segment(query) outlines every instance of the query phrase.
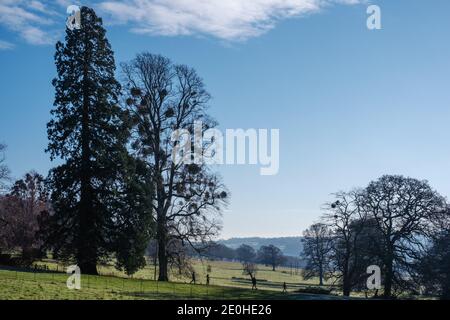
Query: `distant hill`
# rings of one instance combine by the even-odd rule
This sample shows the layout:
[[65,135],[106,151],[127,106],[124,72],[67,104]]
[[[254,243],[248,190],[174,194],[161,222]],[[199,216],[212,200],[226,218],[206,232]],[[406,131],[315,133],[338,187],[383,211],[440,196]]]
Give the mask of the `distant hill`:
[[217,241],[217,242],[226,246],[233,249],[237,249],[240,245],[245,244],[250,246],[257,250],[262,246],[273,245],[281,249],[286,256],[299,257],[300,253],[302,250],[302,243],[301,241],[302,237],[289,237],[269,238],[251,237],[246,238],[233,238],[226,240],[221,240]]

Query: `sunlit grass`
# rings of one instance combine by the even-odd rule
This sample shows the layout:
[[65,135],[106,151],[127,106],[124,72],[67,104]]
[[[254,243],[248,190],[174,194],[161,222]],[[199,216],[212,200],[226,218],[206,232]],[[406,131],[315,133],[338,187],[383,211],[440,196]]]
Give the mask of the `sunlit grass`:
[[121,278],[108,276],[82,276],[81,290],[69,290],[66,285],[68,275],[62,273],[48,272],[24,272],[0,270],[0,299],[25,300],[101,300],[154,299],[254,299],[314,299],[309,295],[303,295],[285,294],[274,291],[263,290],[253,291],[245,289],[213,285],[209,286],[203,285],[193,285],[182,283],[166,283],[150,280]]
[[[251,288],[250,278],[244,274],[241,263],[236,262],[197,260],[193,260],[193,264],[196,274],[196,279],[198,284],[206,284],[206,277],[208,266],[211,266],[210,278],[210,283],[213,285],[238,287],[243,288]],[[309,286],[317,286],[319,283],[318,279],[304,280],[300,269],[280,267],[273,271],[271,267],[262,265],[258,265],[257,280],[258,278],[258,288],[265,290],[282,291],[282,286],[285,281],[290,291],[300,287]],[[133,279],[155,280],[157,277],[157,271],[155,279],[155,269],[149,261],[147,266],[133,275]],[[100,274],[115,277],[128,277],[122,272],[116,269],[111,265],[100,265],[98,268]],[[45,260],[36,264],[39,265],[45,265],[51,270],[64,271],[67,267],[52,260]],[[180,275],[173,271],[170,277],[171,281],[183,283],[189,283],[191,280],[190,276]]]
[[[168,283],[155,281],[155,270],[151,263],[131,277],[126,276],[123,272],[116,270],[113,265],[100,265],[98,269],[101,276],[94,276],[82,275],[82,290],[69,290],[66,285],[68,276],[65,272],[67,266],[50,259],[46,259],[35,263],[36,270],[27,271],[0,270],[0,299],[44,299],[71,300],[86,299],[90,300],[163,299],[315,299],[315,296],[294,293],[299,288],[317,284],[317,280],[304,281],[300,274],[300,270],[285,268],[280,268],[275,271],[268,267],[262,265],[258,266],[258,291],[252,291],[249,277],[243,274],[241,263],[216,261],[196,260],[192,263],[196,272],[197,285],[190,285],[190,276],[180,276],[174,271],[170,276],[172,282]],[[208,266],[210,266],[210,286],[205,286]],[[282,286],[285,281],[288,286],[288,294],[282,294]],[[38,271],[47,268],[46,272]]]

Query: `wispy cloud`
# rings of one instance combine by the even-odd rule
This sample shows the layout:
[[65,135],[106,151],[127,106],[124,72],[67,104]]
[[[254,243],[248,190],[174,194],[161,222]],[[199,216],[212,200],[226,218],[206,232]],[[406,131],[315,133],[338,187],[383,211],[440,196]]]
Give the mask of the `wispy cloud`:
[[0,40],[0,50],[9,50],[14,48],[14,45],[11,43],[6,41]]
[[54,18],[58,13],[52,7],[54,6],[54,2],[43,2],[36,0],[0,0],[0,26],[18,34],[27,42],[31,44],[38,45],[52,44],[55,40],[55,32],[52,27],[55,23]]
[[102,10],[110,14],[116,23],[130,24],[132,31],[137,33],[174,36],[179,35],[207,35],[229,41],[237,41],[259,36],[274,28],[280,20],[296,17],[318,12],[324,7],[334,4],[356,4],[362,2],[359,0],[120,0],[116,1],[103,1],[99,5]]
[[[228,41],[240,41],[259,36],[274,28],[281,20],[298,17],[318,12],[327,6],[340,4],[347,5],[357,4],[368,0],[93,0],[83,2],[83,4],[94,8],[111,23],[122,24],[130,28],[132,32],[143,34],[172,36],[181,35],[205,35]],[[79,4],[79,0],[0,0],[0,28],[5,28],[12,32],[17,34],[28,43],[36,45],[53,44],[64,29],[63,25],[67,6],[71,4]]]

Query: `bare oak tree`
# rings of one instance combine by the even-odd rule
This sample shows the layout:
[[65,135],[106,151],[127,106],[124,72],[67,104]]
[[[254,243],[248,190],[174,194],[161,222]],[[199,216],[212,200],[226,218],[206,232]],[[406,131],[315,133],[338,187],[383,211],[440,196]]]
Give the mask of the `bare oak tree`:
[[181,142],[173,139],[173,133],[182,130],[191,134],[192,144],[201,149],[201,155],[213,143],[194,141],[193,128],[194,122],[202,122],[201,133],[216,126],[216,122],[210,118],[206,112],[210,98],[202,80],[193,69],[183,65],[176,65],[163,56],[146,53],[139,55],[129,63],[121,65],[128,97],[125,102],[134,127],[132,148],[147,164],[153,182],[155,193],[153,201],[157,231],[159,270],[159,281],[168,281],[168,263],[170,243],[175,241],[190,245],[197,250],[202,247],[200,243],[207,244],[220,230],[220,212],[226,203],[227,192],[218,175],[212,172],[203,162],[185,163],[175,159],[176,151]]
[[349,192],[339,192],[335,194],[335,201],[325,204],[326,213],[323,218],[325,223],[328,224],[333,234],[333,246],[332,255],[334,274],[336,280],[341,284],[344,296],[349,296],[352,290],[358,283],[361,279],[362,274],[361,267],[361,262],[363,254],[358,246],[361,242],[363,236],[365,221],[367,221],[367,215],[362,211],[360,206],[361,198],[361,190],[356,190]]
[[325,223],[316,223],[309,227],[303,234],[304,238],[302,239],[303,245],[302,255],[306,261],[306,265],[302,272],[304,279],[310,279],[315,277],[319,277],[319,284],[321,287],[324,283],[324,279],[326,280],[331,273],[331,262],[333,243],[333,235],[331,230]]
[[435,221],[448,219],[446,203],[445,198],[440,195],[429,186],[428,182],[396,175],[392,176],[386,175],[375,181],[371,182],[364,192],[360,208],[369,215],[382,235],[382,241],[379,253],[383,263],[384,281],[384,297],[392,297],[395,293],[396,289],[403,290],[408,287],[409,275],[414,267],[414,262],[421,257],[423,252],[427,250],[427,243],[435,231]]
[[246,264],[244,263],[254,262],[256,257],[256,253],[253,247],[250,246],[245,244],[242,244],[241,246],[236,249],[236,257],[241,263]]
[[266,265],[270,265],[271,266],[273,271],[275,271],[277,266],[278,266],[284,263],[286,259],[281,250],[277,247],[273,245],[269,245],[267,246],[263,246],[259,249],[257,253],[258,259],[260,262]]

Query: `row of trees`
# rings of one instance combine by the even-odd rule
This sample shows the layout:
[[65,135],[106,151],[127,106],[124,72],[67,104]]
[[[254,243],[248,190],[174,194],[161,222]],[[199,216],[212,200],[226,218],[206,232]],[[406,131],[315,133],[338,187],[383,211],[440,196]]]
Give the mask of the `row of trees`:
[[271,267],[274,272],[278,266],[282,265],[286,261],[286,257],[285,257],[280,249],[274,245],[262,246],[257,251],[252,247],[244,244],[236,249],[236,257],[244,266],[249,264],[260,263]]
[[255,278],[258,271],[257,263],[263,264],[267,266],[271,266],[273,271],[276,271],[277,266],[283,265],[287,259],[279,248],[273,245],[263,246],[257,251],[252,247],[248,245],[244,244],[236,249],[236,258],[242,263],[243,273],[251,277],[252,279]]
[[[257,264],[263,264],[271,267],[274,272],[278,266],[288,265],[294,261],[298,264],[300,260],[293,257],[288,257],[284,256],[281,250],[274,245],[262,246],[256,251],[252,246],[244,244],[236,249],[231,248],[223,244],[217,243],[211,243],[201,249],[183,246],[180,242],[172,242],[168,250],[171,254],[169,256],[169,267],[173,270],[180,276],[190,276],[194,270],[193,262],[195,258],[206,258],[210,260],[215,260],[238,261],[242,263],[245,274],[249,274],[248,270],[253,270],[252,274],[256,273],[257,268]],[[148,250],[148,256],[152,258],[154,264],[156,265],[157,261],[157,241],[152,240]]]
[[[282,250],[273,245],[262,246],[256,251],[251,245],[243,244],[235,249],[229,247],[223,244],[217,243],[211,243],[206,250],[202,251],[202,256],[212,260],[219,260],[238,261],[242,263],[259,263],[271,266],[274,271],[279,266],[284,264],[290,260],[295,260],[295,257],[288,257],[284,256]],[[188,252],[188,255],[195,256],[196,252]]]
[[[81,29],[66,30],[65,43],[57,42],[55,58],[57,77],[53,80],[55,98],[51,121],[47,125],[49,144],[47,150],[51,158],[61,164],[51,170],[45,181],[45,191],[42,195],[42,208],[38,206],[33,209],[39,212],[39,231],[32,230],[43,251],[52,251],[55,258],[76,262],[84,274],[97,274],[97,264],[114,258],[117,268],[132,274],[145,264],[144,255],[151,239],[155,239],[159,269],[159,280],[167,281],[171,262],[180,250],[180,246],[190,246],[200,251],[219,232],[221,211],[227,202],[228,193],[219,176],[202,163],[186,164],[175,161],[176,151],[182,141],[172,141],[172,132],[182,130],[192,133],[194,121],[202,121],[204,131],[218,124],[206,114],[210,97],[202,80],[191,67],[173,64],[168,58],[148,53],[139,54],[133,61],[121,65],[122,82],[115,80],[116,68],[113,52],[100,18],[89,7],[81,7]],[[17,208],[1,209],[2,215],[17,216]],[[0,181],[6,177],[7,172],[0,157]],[[199,145],[194,140],[191,145],[204,151],[210,144]],[[8,240],[14,239],[2,228]],[[7,198],[19,196],[12,192]],[[11,224],[12,232],[19,231]],[[39,176],[39,184],[45,180]]]
[[353,291],[365,288],[368,275],[366,271],[369,266],[376,265],[381,268],[384,297],[392,297],[405,292],[439,294],[444,297],[449,297],[450,261],[450,213],[446,199],[431,188],[427,182],[401,176],[384,176],[378,180],[372,182],[364,189],[337,193],[334,200],[325,206],[326,213],[321,222],[313,225],[304,232],[304,244],[303,257],[307,263],[304,274],[304,278],[319,277],[321,286],[325,279],[336,279],[341,286],[344,295],[348,296]]

